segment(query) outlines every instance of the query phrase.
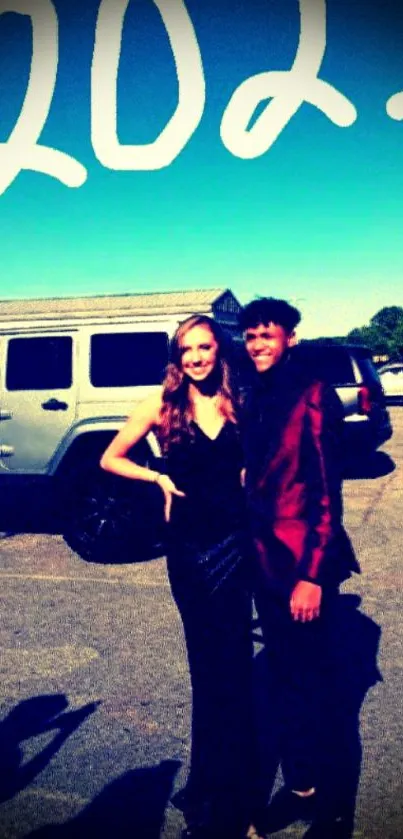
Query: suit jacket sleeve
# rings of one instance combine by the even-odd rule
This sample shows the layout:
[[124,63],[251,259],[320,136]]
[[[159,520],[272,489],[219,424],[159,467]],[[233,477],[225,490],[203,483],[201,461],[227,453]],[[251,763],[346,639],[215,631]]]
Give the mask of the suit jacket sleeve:
[[331,561],[332,554],[329,547],[342,526],[341,461],[341,444],[343,409],[340,401],[334,390],[320,382],[315,382],[309,389],[307,403],[304,439],[307,489],[307,499],[309,531],[305,552],[298,569],[298,577],[320,584],[324,581],[325,562]]

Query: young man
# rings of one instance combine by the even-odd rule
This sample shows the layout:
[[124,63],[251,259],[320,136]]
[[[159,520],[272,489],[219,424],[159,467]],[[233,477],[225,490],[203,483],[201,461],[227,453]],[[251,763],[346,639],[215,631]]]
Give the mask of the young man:
[[265,812],[261,830],[274,831],[299,818],[314,819],[318,784],[317,737],[320,732],[321,706],[323,695],[323,671],[327,658],[326,642],[328,618],[341,581],[350,576],[352,570],[359,570],[342,523],[341,483],[339,445],[343,409],[337,395],[302,364],[294,330],[301,318],[299,311],[282,299],[260,298],[243,308],[240,318],[247,353],[254,367],[254,374],[246,391],[243,420],[247,498],[256,558],[256,603],[268,658],[272,697],[276,693],[281,735],[281,761],[285,787]]

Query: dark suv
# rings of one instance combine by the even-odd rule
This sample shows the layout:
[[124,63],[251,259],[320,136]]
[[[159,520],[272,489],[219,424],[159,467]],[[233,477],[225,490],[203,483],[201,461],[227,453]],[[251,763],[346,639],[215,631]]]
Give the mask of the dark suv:
[[392,427],[380,378],[373,363],[370,350],[361,346],[311,341],[303,341],[294,350],[303,359],[303,363],[309,364],[317,376],[334,387],[344,407],[344,425],[346,454],[363,455],[376,449],[392,436]]

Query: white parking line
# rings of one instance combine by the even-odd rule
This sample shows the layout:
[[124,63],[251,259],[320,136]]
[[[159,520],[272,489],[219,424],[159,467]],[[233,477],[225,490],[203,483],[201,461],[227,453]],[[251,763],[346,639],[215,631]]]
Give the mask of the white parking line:
[[146,581],[139,579],[133,579],[129,580],[119,577],[115,578],[87,577],[76,576],[78,577],[47,575],[25,574],[8,573],[0,571],[0,579],[12,579],[26,581],[33,581],[35,580],[57,582],[68,582],[79,583],[83,582],[121,585],[130,586],[140,586],[154,588],[162,587],[166,588],[170,587],[168,581],[163,580],[159,582],[150,581]]

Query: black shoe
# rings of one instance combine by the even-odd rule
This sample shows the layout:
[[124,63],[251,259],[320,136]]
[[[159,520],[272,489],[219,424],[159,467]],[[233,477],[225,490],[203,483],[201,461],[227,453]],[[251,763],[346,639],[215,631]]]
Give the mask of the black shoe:
[[317,798],[316,793],[306,796],[300,796],[284,786],[278,793],[276,793],[268,806],[254,821],[258,834],[274,833],[287,827],[294,822],[301,821],[305,823],[310,823],[315,820],[317,807]]
[[185,786],[173,795],[170,800],[175,808],[182,812],[187,808],[189,795],[187,788]]
[[199,825],[192,826],[189,826],[184,829],[181,835],[181,839],[249,839],[245,831],[236,832],[229,826],[227,830],[225,827],[215,828]]
[[204,826],[199,825],[187,826],[183,831],[182,830],[181,839],[209,839],[210,835],[211,835]]
[[201,793],[196,790],[194,786],[188,783],[171,797],[170,802],[175,808],[183,813],[185,820],[188,824],[200,824],[209,821],[211,806],[209,802],[205,800]]

